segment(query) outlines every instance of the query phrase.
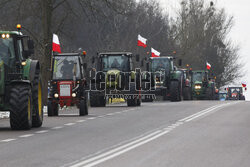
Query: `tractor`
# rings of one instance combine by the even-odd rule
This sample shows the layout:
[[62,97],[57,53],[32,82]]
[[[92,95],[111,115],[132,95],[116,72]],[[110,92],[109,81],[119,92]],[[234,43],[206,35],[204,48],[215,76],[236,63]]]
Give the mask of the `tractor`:
[[[147,61],[146,65],[147,70],[142,76],[142,86],[144,94],[148,94],[152,96],[143,96],[146,97],[142,100],[146,102],[151,101],[153,101],[153,96],[151,95],[162,96],[164,100],[171,100],[172,102],[177,101],[181,101],[183,98],[189,96],[187,95],[184,96],[184,93],[188,93],[191,91],[185,90],[190,88],[190,85],[185,70],[178,70],[176,66],[174,66],[174,59],[175,58],[171,57],[161,56],[163,57],[150,57]],[[181,66],[182,62],[180,59],[178,65]]]
[[208,77],[209,75],[208,71],[202,70],[198,70],[196,71],[192,71],[190,72],[192,77],[191,81],[192,87],[192,97],[193,99],[204,100],[215,100],[216,96],[216,91],[215,82]]
[[51,67],[52,74],[52,78],[49,84],[50,88],[47,107],[48,112],[48,116],[58,116],[59,107],[63,107],[76,106],[79,110],[79,116],[83,116],[88,115],[88,109],[87,82],[84,76],[84,72],[86,69],[86,63],[82,63],[86,52],[84,52],[84,55],[79,53],[68,53],[54,54],[52,60],[52,69]]
[[225,90],[227,90],[227,96],[226,100],[245,100],[245,96],[243,95],[243,91],[242,87],[229,87]]
[[[141,106],[141,99],[140,76],[140,69],[133,69],[133,63],[132,59],[133,55],[131,52],[106,52],[104,53],[98,53],[97,57],[93,57],[92,61],[93,65],[95,62],[97,67],[92,70],[90,88],[90,105],[93,107],[102,107],[106,106],[106,100],[116,98],[124,98],[126,101],[128,106]],[[139,55],[136,55],[136,61],[139,61]]]
[[40,70],[40,66],[39,61],[30,59],[31,55],[34,54],[34,43],[29,36],[24,35],[20,32],[21,28],[20,23],[17,26],[18,31],[0,31],[0,111],[10,111],[10,125],[13,130],[27,130],[33,127],[41,127],[43,122],[43,111],[42,92],[42,88]]

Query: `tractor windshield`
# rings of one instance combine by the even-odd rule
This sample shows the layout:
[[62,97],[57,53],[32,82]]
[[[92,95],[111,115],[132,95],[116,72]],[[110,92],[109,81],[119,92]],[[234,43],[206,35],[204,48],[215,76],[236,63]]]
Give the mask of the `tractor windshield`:
[[0,38],[0,63],[2,63],[2,62],[8,66],[13,65],[11,64],[15,63],[15,52],[14,47],[13,38]]
[[205,73],[203,72],[193,72],[192,78],[193,82],[197,81],[201,82],[205,80],[206,78],[205,77]]
[[129,69],[129,58],[128,56],[120,55],[108,55],[110,56],[104,55],[101,60],[102,62],[102,69],[103,71],[107,71],[112,69],[116,69],[122,71],[128,71]]
[[160,58],[154,58],[156,59],[152,59],[152,72],[153,72],[162,71],[160,70],[168,71],[170,68],[170,60],[167,58],[162,59]]
[[229,88],[229,92],[232,93],[241,93],[242,92],[242,88],[238,87],[232,87],[234,88]]
[[55,56],[53,68],[53,79],[65,80],[72,80],[74,77],[75,75],[76,79],[81,79],[80,67],[79,60],[78,56]]

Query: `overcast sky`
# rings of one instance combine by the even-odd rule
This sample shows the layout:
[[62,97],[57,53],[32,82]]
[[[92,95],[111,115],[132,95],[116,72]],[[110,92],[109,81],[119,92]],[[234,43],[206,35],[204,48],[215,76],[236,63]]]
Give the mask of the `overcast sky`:
[[[237,44],[239,44],[239,45],[241,49],[240,51],[241,61],[245,63],[244,69],[245,69],[246,74],[244,78],[242,80],[247,82],[247,86],[249,86],[250,84],[250,31],[250,0],[213,0],[217,6],[221,8],[225,8],[227,13],[234,16],[235,25],[234,26],[230,34],[231,39]],[[179,4],[180,0],[158,0],[166,10],[166,11],[170,11],[169,13],[170,15],[174,15],[177,8],[178,9],[179,8]],[[247,100],[250,100],[250,88],[245,94],[247,98]],[[206,0],[205,1],[209,2],[212,0]],[[241,81],[239,81],[239,86],[241,83]]]

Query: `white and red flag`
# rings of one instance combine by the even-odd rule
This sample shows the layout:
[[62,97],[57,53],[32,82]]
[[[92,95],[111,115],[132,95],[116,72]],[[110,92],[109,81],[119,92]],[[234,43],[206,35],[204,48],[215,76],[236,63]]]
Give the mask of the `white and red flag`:
[[209,71],[211,68],[211,63],[210,65],[207,61],[206,63],[206,67]]
[[55,34],[53,34],[53,40],[52,47],[52,51],[55,52],[61,53],[61,49],[58,36]]
[[141,46],[145,48],[147,47],[146,43],[147,41],[148,40],[140,35],[138,35],[138,44],[136,45]]
[[159,52],[156,50],[152,48],[151,49],[151,57],[160,57],[160,52]]
[[246,87],[247,85],[245,81],[242,82],[242,87]]

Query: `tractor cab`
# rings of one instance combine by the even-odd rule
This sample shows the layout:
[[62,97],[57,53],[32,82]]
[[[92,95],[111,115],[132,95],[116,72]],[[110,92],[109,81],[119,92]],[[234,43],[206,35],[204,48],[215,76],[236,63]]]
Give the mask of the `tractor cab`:
[[132,70],[132,53],[117,53],[119,52],[115,53],[116,52],[112,53],[100,53],[99,56],[100,65],[98,70],[100,71],[107,72],[111,70],[116,70],[124,72],[128,72]]
[[151,57],[149,60],[147,67],[147,71],[151,72],[151,75],[153,75],[155,79],[155,86],[158,88],[162,87],[166,87],[166,83],[168,78],[169,78],[170,72],[174,70],[173,59],[172,57]]
[[76,105],[80,109],[79,114],[81,116],[88,114],[87,101],[86,89],[87,83],[84,77],[84,66],[82,62],[83,56],[78,53],[65,53],[61,54],[57,54],[53,56],[52,61],[52,78],[50,82],[50,89],[48,105],[48,116],[58,116],[58,105],[61,107],[67,106],[65,107]]
[[245,100],[245,96],[243,95],[243,91],[242,87],[231,87],[227,88],[227,100]]

